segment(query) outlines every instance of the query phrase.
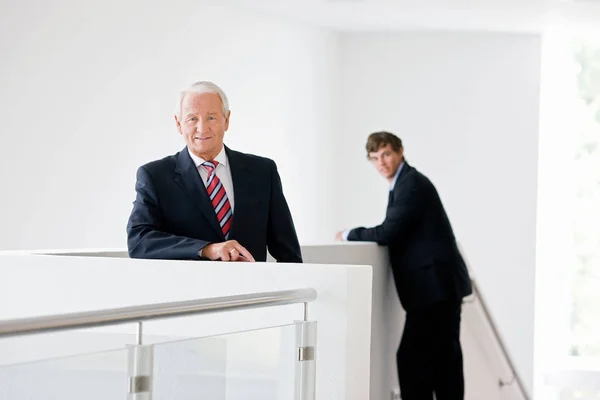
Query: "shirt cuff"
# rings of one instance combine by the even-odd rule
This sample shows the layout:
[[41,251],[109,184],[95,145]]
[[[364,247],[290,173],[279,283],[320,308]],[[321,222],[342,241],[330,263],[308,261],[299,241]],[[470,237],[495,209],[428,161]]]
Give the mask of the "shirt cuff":
[[342,232],[342,238],[345,242],[346,241],[348,240],[348,236],[350,232],[350,231],[351,230],[347,229]]

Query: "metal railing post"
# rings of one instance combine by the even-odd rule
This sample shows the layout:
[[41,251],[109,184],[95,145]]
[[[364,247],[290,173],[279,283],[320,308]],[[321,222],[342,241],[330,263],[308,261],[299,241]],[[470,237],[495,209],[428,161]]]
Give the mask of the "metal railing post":
[[315,400],[316,392],[316,373],[317,321],[305,321],[296,321],[296,346],[297,354],[295,370],[295,381],[294,400]]

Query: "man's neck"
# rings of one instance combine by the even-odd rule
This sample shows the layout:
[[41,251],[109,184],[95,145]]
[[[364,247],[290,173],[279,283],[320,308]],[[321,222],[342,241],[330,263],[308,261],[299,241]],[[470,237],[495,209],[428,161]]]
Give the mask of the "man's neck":
[[393,176],[392,177],[387,179],[390,185],[390,190],[393,189],[393,188],[401,170],[403,167],[405,163],[403,159],[402,161],[398,166]]

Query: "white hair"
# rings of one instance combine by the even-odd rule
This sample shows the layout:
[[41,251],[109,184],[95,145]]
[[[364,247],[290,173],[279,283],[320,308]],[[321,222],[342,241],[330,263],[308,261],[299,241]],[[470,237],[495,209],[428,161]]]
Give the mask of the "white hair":
[[193,84],[184,90],[180,92],[177,108],[177,115],[181,116],[182,109],[181,111],[182,102],[184,98],[187,94],[194,93],[198,94],[205,93],[213,93],[217,94],[220,98],[222,103],[222,110],[224,115],[227,116],[229,109],[229,104],[228,99],[225,93],[219,86],[212,82],[208,81],[201,81]]

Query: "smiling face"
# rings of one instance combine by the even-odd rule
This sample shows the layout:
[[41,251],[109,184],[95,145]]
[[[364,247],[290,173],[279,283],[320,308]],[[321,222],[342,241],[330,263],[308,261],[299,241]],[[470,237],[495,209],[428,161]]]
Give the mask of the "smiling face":
[[178,130],[183,137],[189,150],[195,155],[205,160],[211,160],[215,158],[223,148],[223,141],[224,135],[228,128],[229,123],[230,111],[224,114],[222,101],[218,94],[214,93],[188,93],[182,98],[180,115],[175,115],[175,119]]

